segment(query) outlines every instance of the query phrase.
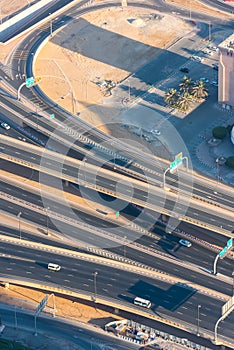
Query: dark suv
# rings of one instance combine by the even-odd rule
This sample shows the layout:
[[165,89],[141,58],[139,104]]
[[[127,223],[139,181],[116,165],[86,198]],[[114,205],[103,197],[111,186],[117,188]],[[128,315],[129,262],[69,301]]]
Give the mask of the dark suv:
[[182,67],[181,69],[180,67],[180,71],[184,73],[189,73],[190,70],[186,67]]

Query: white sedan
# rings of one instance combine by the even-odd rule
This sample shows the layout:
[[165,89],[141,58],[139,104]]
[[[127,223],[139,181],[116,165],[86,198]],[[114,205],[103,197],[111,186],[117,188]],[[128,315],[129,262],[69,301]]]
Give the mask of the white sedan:
[[161,134],[162,133],[158,130],[156,129],[152,129],[154,130],[151,130],[151,133],[156,136],[160,136]]
[[7,123],[3,122],[1,124],[0,123],[1,127],[5,129],[5,130],[9,130],[10,128],[10,127]]
[[191,242],[187,241],[189,240],[180,239],[179,242],[180,244],[187,247],[191,247],[192,246]]

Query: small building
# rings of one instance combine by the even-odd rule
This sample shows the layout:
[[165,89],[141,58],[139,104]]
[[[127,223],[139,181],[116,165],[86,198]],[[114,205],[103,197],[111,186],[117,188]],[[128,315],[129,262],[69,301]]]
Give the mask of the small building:
[[234,109],[234,33],[227,38],[219,45],[219,73],[218,84],[219,82],[218,91],[218,102],[222,104],[227,110]]

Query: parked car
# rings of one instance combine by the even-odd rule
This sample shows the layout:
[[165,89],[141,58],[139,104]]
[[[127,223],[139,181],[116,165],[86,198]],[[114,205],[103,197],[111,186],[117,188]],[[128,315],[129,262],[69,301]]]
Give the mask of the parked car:
[[10,128],[10,127],[7,123],[3,122],[0,123],[2,124],[0,124],[2,128],[6,129],[4,130],[9,130]]
[[213,55],[213,52],[209,50],[206,49],[202,51],[204,54],[211,56]]
[[193,60],[198,62],[202,62],[204,59],[199,56],[195,55],[193,56],[192,57]]
[[179,242],[180,244],[187,247],[191,247],[192,245],[190,241],[189,243],[189,241],[184,239],[180,239]]
[[189,73],[190,71],[187,67],[183,67],[179,69],[181,70],[180,71],[184,73]]
[[162,133],[158,130],[156,129],[152,129],[154,130],[151,130],[151,133],[156,136],[160,136],[161,134]]
[[200,78],[199,79],[199,80],[204,82],[206,83],[210,82],[208,81],[210,80],[204,77],[202,77]]
[[210,84],[216,87],[218,87],[218,82],[216,81],[212,81]]
[[211,50],[214,51],[218,51],[218,48],[214,45],[210,45],[206,46]]
[[218,71],[219,67],[218,64],[213,64],[213,69]]

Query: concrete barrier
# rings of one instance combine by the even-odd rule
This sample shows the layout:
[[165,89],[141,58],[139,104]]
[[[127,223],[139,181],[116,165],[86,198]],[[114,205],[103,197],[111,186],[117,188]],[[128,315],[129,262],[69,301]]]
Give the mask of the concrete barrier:
[[32,5],[26,9],[22,11],[13,17],[4,22],[0,25],[0,32],[2,32],[7,29],[29,16],[36,11],[42,8],[46,5],[55,0],[40,0],[40,1]]

